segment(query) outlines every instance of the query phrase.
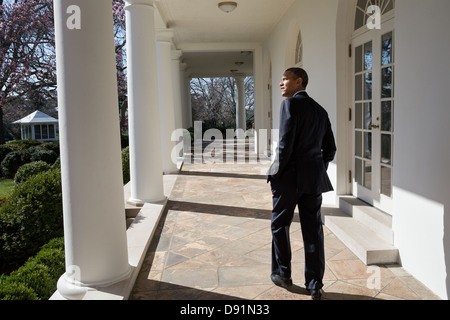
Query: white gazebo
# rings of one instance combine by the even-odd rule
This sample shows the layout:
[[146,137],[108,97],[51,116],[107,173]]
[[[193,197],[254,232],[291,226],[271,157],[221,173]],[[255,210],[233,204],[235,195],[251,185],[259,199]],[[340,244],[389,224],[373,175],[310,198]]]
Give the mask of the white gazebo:
[[36,111],[19,120],[14,122],[14,124],[21,124],[21,139],[31,139],[41,141],[55,141],[57,136],[57,128],[58,120],[40,111]]

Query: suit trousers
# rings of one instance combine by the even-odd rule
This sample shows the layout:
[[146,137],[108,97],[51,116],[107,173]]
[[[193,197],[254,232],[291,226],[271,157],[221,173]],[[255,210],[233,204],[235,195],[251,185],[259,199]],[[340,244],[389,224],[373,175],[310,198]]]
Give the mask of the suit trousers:
[[295,206],[298,206],[304,247],[305,259],[305,285],[308,290],[321,289],[323,285],[322,281],[325,267],[324,244],[324,239],[321,215],[322,194],[313,195],[305,194],[299,194],[296,189],[296,176],[294,172],[285,172],[281,178],[275,181],[271,181],[273,204],[271,227],[272,233],[272,274],[277,274],[285,278],[291,278],[291,258],[292,258],[289,229],[294,217]]

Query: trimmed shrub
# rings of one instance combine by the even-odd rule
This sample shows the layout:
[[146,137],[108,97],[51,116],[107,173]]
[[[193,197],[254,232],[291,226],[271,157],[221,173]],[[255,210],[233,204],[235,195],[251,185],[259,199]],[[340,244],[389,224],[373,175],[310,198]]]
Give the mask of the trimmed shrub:
[[38,296],[36,294],[33,289],[30,288],[21,282],[10,282],[12,283],[4,284],[0,285],[0,300],[38,300]]
[[1,163],[1,165],[2,171],[5,176],[9,178],[14,178],[14,176],[19,168],[23,165],[31,161],[31,155],[29,151],[25,149],[23,149],[19,150],[13,151],[7,154]]
[[58,155],[55,151],[48,149],[44,148],[41,146],[36,146],[38,147],[34,147],[27,149],[30,154],[30,161],[34,162],[39,161],[43,161],[51,165],[57,160],[58,156]]
[[43,246],[36,256],[32,259],[37,262],[45,265],[49,267],[50,272],[54,278],[58,279],[65,271],[65,262],[64,241],[64,237],[53,239],[49,242]]
[[53,141],[51,142],[44,142],[40,145],[39,146],[40,148],[48,150],[53,151],[57,154],[59,155],[60,154],[59,141]]
[[18,169],[14,177],[14,183],[17,187],[18,184],[27,180],[32,176],[37,174],[41,172],[49,170],[52,167],[47,162],[41,161],[35,161],[23,165]]
[[13,151],[13,148],[11,146],[7,145],[3,144],[5,145],[0,145],[0,163],[1,163],[8,153],[9,153]]
[[56,283],[52,277],[50,270],[45,264],[40,264],[33,260],[29,260],[21,267],[17,270],[12,272],[5,281],[5,285],[12,282],[17,283],[21,283],[25,285],[34,291],[38,297],[48,299],[51,295],[56,289]]
[[122,150],[122,163],[123,179],[123,183],[126,184],[130,181],[130,171],[129,152],[129,147],[127,147]]
[[61,168],[60,163],[60,158],[59,156],[52,166],[52,168],[59,169]]
[[60,170],[58,169],[52,169],[33,176],[26,181],[18,185],[9,197],[8,201],[0,208],[0,266],[12,266],[19,265],[24,262],[27,258],[37,253],[42,245],[46,243],[51,239],[63,236],[62,196]]
[[64,242],[64,238],[55,238],[41,248],[38,254],[30,259],[21,267],[17,271],[12,272],[10,276],[2,276],[0,279],[1,286],[0,291],[0,300],[33,300],[48,299],[55,292],[58,279],[65,271]]
[[30,139],[26,140],[14,140],[7,143],[6,145],[12,148],[13,151],[22,150],[28,149],[28,148],[40,145],[42,142],[35,140]]

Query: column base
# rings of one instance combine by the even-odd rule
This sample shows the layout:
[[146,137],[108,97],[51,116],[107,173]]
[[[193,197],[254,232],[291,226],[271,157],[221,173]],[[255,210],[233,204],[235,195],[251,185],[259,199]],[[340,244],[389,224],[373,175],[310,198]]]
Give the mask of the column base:
[[131,266],[130,265],[126,272],[122,275],[114,279],[110,280],[106,282],[101,282],[89,284],[85,284],[73,278],[72,273],[69,277],[66,272],[60,277],[57,283],[57,293],[63,298],[69,300],[83,300],[83,299],[89,291],[97,291],[97,288],[102,288],[110,286],[127,279],[131,276],[132,272]]
[[128,205],[129,204],[138,207],[143,207],[146,203],[159,204],[164,203],[167,199],[167,197],[163,196],[165,197],[152,200],[154,199],[147,200],[137,199],[131,198],[126,201]]

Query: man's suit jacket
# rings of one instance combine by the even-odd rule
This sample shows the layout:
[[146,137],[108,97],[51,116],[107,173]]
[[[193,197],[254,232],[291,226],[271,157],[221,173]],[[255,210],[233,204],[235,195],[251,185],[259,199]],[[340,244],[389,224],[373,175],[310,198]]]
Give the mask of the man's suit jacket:
[[326,171],[328,167],[328,163],[334,159],[336,152],[336,145],[330,122],[326,110],[315,101],[304,91],[299,91],[292,97],[284,100],[281,106],[280,115],[279,144],[275,160],[268,172],[268,181],[274,183],[278,182],[283,183],[283,176],[295,174],[297,178],[297,184],[296,188],[299,193],[308,194],[317,194],[332,191],[333,188]]

